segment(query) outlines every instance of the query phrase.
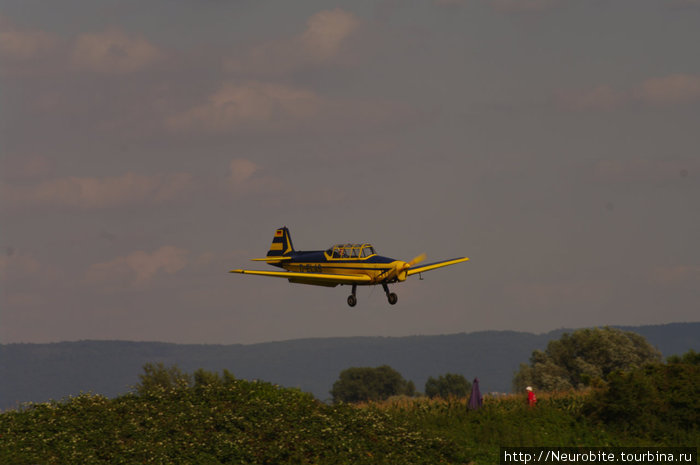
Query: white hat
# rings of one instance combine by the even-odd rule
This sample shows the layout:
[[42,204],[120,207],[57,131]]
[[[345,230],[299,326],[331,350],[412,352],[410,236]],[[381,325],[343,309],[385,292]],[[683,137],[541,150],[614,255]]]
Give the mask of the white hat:
[[527,391],[531,391],[533,390],[532,387],[528,386],[526,388]]

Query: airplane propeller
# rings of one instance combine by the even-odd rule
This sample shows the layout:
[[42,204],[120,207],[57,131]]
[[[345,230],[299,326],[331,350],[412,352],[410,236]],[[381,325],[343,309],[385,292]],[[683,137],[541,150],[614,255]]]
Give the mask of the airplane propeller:
[[413,258],[410,262],[398,262],[394,270],[396,278],[400,281],[404,281],[407,277],[406,273],[408,269],[417,264],[421,262],[426,258],[426,254],[423,253]]
[[421,254],[412,259],[411,261],[407,263],[408,267],[410,267],[423,261],[428,256],[424,253],[421,253]]

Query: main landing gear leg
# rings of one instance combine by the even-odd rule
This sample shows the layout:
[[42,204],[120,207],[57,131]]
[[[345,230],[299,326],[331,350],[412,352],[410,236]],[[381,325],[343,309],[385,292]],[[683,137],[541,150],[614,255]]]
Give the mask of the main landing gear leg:
[[352,288],[352,294],[347,298],[347,302],[350,307],[354,307],[357,303],[356,292],[357,285],[353,283]]
[[386,283],[382,283],[383,288],[387,296],[388,302],[392,305],[396,304],[398,299],[397,295],[394,293],[390,292],[387,284]]

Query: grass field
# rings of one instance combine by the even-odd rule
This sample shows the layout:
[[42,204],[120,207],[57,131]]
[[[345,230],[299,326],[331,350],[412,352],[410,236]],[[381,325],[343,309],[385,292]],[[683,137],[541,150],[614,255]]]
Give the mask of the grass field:
[[499,451],[502,446],[555,447],[584,446],[591,447],[616,446],[695,446],[700,443],[700,429],[667,429],[640,434],[632,433],[616,425],[606,425],[589,413],[593,397],[599,393],[592,390],[584,393],[576,392],[549,394],[540,394],[536,407],[529,408],[524,395],[512,395],[495,398],[485,397],[483,407],[477,412],[467,410],[467,399],[433,400],[422,398],[399,398],[361,407],[387,412],[394,418],[401,419],[425,432],[448,440],[454,444],[460,456],[479,464],[499,464]]

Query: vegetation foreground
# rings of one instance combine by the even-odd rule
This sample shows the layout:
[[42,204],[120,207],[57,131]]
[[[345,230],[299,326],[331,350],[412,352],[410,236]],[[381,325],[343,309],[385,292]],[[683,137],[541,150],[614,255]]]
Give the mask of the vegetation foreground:
[[298,390],[281,388],[268,383],[233,380],[224,384],[153,391],[147,394],[131,394],[112,399],[94,395],[83,395],[61,402],[35,404],[18,411],[9,411],[0,415],[0,463],[5,464],[129,464],[133,463],[188,464],[415,463],[459,463],[455,448],[449,442],[423,432],[377,408],[358,408],[345,404],[329,406]]
[[521,395],[485,399],[480,411],[467,411],[466,399],[447,400],[403,397],[356,405],[345,404],[327,405],[298,390],[278,387],[268,383],[239,380],[227,373],[222,378],[201,372],[193,385],[145,386],[135,392],[114,399],[86,394],[59,402],[33,404],[0,414],[0,464],[136,463],[243,464],[383,464],[498,463],[500,446],[693,446],[700,443],[698,386],[700,373],[697,365],[658,364],[614,376],[605,388],[541,396],[536,406],[530,409]]

